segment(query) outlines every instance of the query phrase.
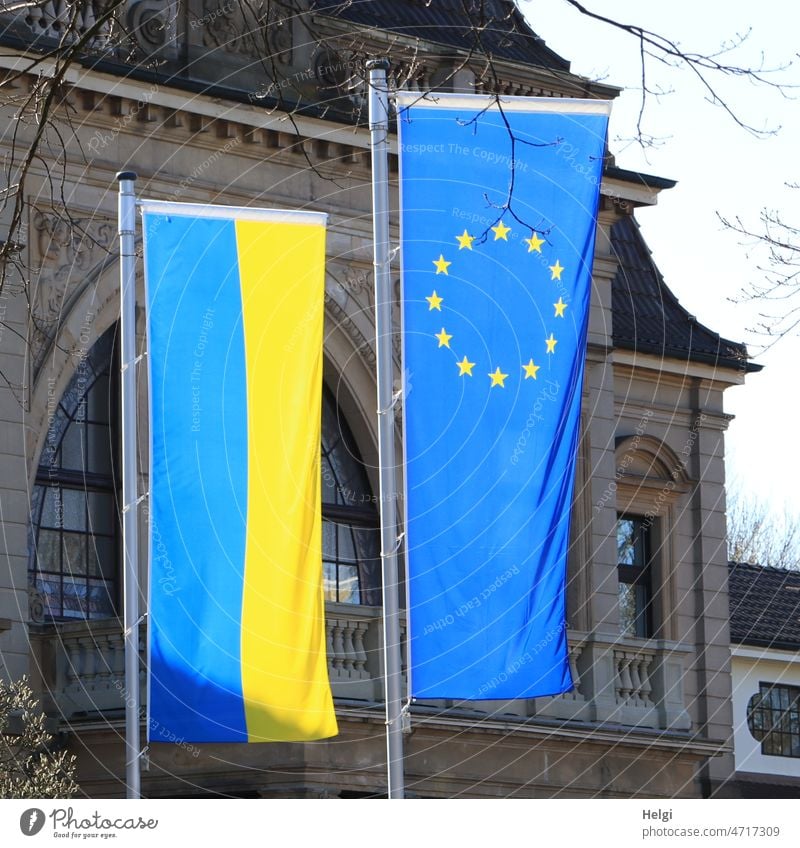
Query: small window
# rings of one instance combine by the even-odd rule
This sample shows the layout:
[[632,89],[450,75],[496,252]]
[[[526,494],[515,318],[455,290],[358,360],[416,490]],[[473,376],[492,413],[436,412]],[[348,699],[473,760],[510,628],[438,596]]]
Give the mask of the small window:
[[617,523],[617,531],[619,598],[619,611],[620,631],[622,635],[647,638],[652,635],[651,543],[650,534],[650,527],[642,518],[627,516],[619,516]]
[[759,692],[750,699],[747,711],[747,723],[752,736],[761,743],[761,752],[765,755],[800,758],[800,687],[781,685],[761,682]]

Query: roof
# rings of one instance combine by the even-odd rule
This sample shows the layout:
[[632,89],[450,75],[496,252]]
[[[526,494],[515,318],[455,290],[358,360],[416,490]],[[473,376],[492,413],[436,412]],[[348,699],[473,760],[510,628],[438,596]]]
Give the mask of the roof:
[[682,306],[667,286],[651,255],[635,219],[630,215],[613,224],[611,244],[620,265],[612,282],[612,334],[615,347],[677,359],[750,372],[761,370],[761,366],[749,361],[745,345],[725,339],[702,324]]
[[[498,57],[531,65],[568,72],[570,63],[546,47],[542,39],[532,31],[514,3],[507,0],[368,0],[313,0],[311,10],[367,27],[390,31],[411,38],[417,38],[463,50],[475,50]],[[476,42],[476,25],[487,24],[480,34],[480,40]]]
[[729,598],[731,642],[742,644],[793,650],[800,648],[800,571],[782,569],[739,563],[729,563]]

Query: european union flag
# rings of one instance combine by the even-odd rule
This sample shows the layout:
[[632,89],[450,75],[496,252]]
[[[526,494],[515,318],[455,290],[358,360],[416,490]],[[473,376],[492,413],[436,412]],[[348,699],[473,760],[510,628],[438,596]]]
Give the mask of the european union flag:
[[610,103],[599,101],[522,98],[446,95],[428,99],[404,93],[398,103],[401,193],[406,521],[412,695],[419,698],[504,699],[551,695],[572,689],[566,632],[565,577],[584,363],[598,197]]

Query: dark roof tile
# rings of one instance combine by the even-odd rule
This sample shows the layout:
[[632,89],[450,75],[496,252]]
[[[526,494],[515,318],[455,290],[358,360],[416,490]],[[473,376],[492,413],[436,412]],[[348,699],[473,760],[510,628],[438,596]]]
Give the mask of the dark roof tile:
[[661,356],[737,369],[744,368],[746,372],[759,371],[762,367],[748,361],[746,346],[723,338],[697,321],[679,302],[667,286],[654,262],[636,221],[631,215],[615,223],[612,228],[612,247],[618,259],[619,267],[612,283],[612,333],[614,346]]
[[792,650],[800,648],[800,571],[772,568],[740,563],[731,563],[729,567],[729,597],[731,641],[736,643],[787,649]]
[[[514,3],[507,0],[348,0],[313,0],[312,9],[327,15],[372,28],[391,31],[410,38],[417,38],[467,51],[474,50],[514,61],[555,70],[568,71],[570,63],[545,46],[543,40],[532,31]],[[480,40],[476,42],[476,29],[485,26],[480,35]]]

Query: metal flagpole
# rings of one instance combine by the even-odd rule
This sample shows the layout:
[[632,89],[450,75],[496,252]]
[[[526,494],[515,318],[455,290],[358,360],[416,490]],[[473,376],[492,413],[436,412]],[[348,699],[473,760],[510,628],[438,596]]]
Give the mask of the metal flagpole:
[[367,61],[369,73],[369,121],[371,137],[374,261],[376,324],[377,394],[379,426],[379,442],[381,549],[383,584],[383,599],[385,687],[388,785],[388,798],[404,798],[401,656],[397,552],[398,547],[393,398],[392,295],[390,272],[389,239],[388,143],[389,120],[386,74],[390,63],[385,58]]
[[119,223],[121,302],[122,457],[123,515],[125,686],[126,744],[126,798],[140,798],[140,698],[139,675],[139,618],[138,539],[137,470],[136,465],[136,404],[135,267],[135,173],[126,171],[115,175],[119,185]]

